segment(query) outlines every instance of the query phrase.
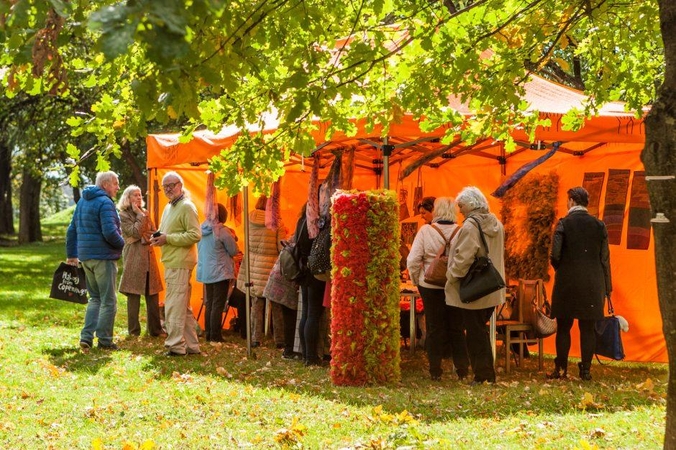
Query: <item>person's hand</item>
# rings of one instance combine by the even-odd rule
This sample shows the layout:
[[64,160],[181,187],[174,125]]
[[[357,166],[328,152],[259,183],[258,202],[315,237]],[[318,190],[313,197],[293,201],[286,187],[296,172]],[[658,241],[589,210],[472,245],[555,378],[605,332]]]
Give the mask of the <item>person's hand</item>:
[[67,264],[73,266],[77,266],[79,262],[78,258],[67,258],[66,263]]
[[133,211],[137,214],[144,214],[145,216],[145,212],[140,206],[140,204],[134,203],[132,203],[132,207]]
[[150,241],[151,245],[156,246],[162,246],[166,244],[167,242],[166,234],[160,234],[159,236],[155,237],[151,237]]

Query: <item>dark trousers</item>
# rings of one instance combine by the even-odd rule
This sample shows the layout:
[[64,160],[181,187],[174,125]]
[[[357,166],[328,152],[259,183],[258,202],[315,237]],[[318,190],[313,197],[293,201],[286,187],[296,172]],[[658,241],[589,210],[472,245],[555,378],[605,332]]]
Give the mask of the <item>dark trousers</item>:
[[205,332],[207,341],[223,342],[222,331],[222,316],[226,302],[229,285],[229,280],[223,280],[215,283],[205,283],[205,297],[204,301],[205,309]]
[[[566,317],[557,317],[556,350],[557,355],[555,361],[556,365],[565,370],[567,369],[569,351],[571,346],[571,340],[570,331],[575,319]],[[582,320],[578,319],[578,326],[580,333],[581,363],[587,368],[591,366],[596,344],[595,324],[596,320]]]
[[246,323],[246,294],[240,290],[236,287],[235,287],[230,297],[229,304],[237,308],[237,312],[238,317],[237,322],[239,328],[240,336],[245,340],[247,336]]
[[[148,295],[149,275],[147,272],[146,277],[146,282],[145,295],[147,319],[147,331],[150,336],[158,336],[163,332],[161,324],[159,304],[159,294]],[[139,320],[140,304],[140,294],[127,294],[128,334],[139,336],[141,332],[141,328]]]
[[463,378],[469,373],[469,361],[465,336],[462,309],[447,305],[445,301],[445,293],[443,289],[432,289],[419,286],[419,291],[423,301],[426,326],[426,339],[425,343],[429,364],[430,376],[441,376],[443,371],[441,367],[442,358],[446,356],[452,356],[457,375]]
[[466,339],[470,362],[474,375],[474,380],[478,382],[495,382],[495,378],[494,360],[490,340],[489,331],[487,323],[494,311],[494,307],[476,310],[462,309],[463,317],[466,330]]
[[278,304],[281,308],[283,320],[283,330],[284,348],[284,352],[289,355],[293,353],[294,348],[295,334],[297,314],[297,310],[292,309],[284,305]]
[[325,282],[312,277],[308,277],[307,283],[301,286],[302,298],[302,312],[299,327],[299,333],[301,346],[301,350],[304,360],[309,363],[314,364],[320,361],[317,351],[317,345],[321,318],[324,310],[323,301],[325,286]]

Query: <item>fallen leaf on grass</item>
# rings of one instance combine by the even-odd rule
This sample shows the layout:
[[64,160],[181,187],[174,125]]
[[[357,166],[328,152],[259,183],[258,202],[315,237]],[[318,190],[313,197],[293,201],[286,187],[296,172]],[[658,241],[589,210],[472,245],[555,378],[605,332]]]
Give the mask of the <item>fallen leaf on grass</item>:
[[0,431],[6,430],[7,431],[13,431],[16,427],[14,423],[10,422],[0,422]]
[[50,375],[55,378],[59,377],[65,373],[65,370],[45,361],[41,361],[41,365],[48,370]]
[[654,391],[654,385],[653,381],[649,378],[644,382],[639,384],[635,387],[639,390],[646,391],[651,395]]
[[225,368],[219,366],[219,367],[216,368],[216,371],[218,374],[227,378],[231,378],[234,376],[228,372]]
[[192,381],[193,379],[191,375],[189,374],[181,374],[180,372],[174,371],[172,374],[172,379],[175,381],[183,383],[188,383]]
[[276,432],[274,437],[275,441],[281,444],[290,445],[298,443],[306,433],[306,427],[299,422],[297,417],[293,417],[290,427],[281,429]]
[[590,392],[585,392],[582,398],[580,403],[577,406],[582,409],[585,410],[589,408],[598,409],[602,407],[603,405],[596,403],[595,403],[593,394],[589,393]]
[[593,445],[584,440],[580,440],[580,447],[575,447],[574,450],[597,450],[600,448],[596,445]]
[[600,438],[605,436],[606,435],[606,431],[604,429],[598,428],[596,428],[591,432],[590,437],[593,438]]

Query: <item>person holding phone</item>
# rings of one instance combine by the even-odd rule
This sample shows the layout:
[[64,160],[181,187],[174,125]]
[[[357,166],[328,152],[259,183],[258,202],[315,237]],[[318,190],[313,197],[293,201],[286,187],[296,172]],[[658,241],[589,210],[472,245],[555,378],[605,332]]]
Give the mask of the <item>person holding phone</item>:
[[165,174],[162,180],[162,187],[169,201],[163,212],[158,232],[151,239],[151,245],[162,247],[161,260],[165,268],[166,295],[165,300],[165,325],[167,333],[165,344],[168,356],[184,356],[188,354],[201,354],[196,329],[197,324],[190,305],[192,272],[197,262],[196,243],[200,241],[202,235],[196,208],[183,184],[183,180],[179,174],[173,171]]

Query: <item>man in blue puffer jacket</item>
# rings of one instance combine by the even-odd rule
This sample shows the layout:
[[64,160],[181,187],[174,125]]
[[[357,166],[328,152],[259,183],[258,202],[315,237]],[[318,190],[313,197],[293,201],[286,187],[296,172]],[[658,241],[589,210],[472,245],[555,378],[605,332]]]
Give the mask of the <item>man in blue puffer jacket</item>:
[[90,297],[85,316],[85,323],[80,336],[80,347],[85,354],[92,346],[95,332],[99,348],[107,350],[118,350],[113,340],[113,331],[117,305],[116,287],[117,263],[124,246],[124,240],[121,234],[120,221],[113,199],[119,190],[118,175],[111,171],[99,173],[96,178],[95,186],[88,186],[83,190],[81,198],[77,205],[67,232],[66,243],[68,264],[77,265],[80,261],[85,271],[88,293]]

